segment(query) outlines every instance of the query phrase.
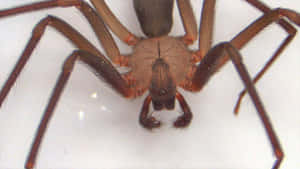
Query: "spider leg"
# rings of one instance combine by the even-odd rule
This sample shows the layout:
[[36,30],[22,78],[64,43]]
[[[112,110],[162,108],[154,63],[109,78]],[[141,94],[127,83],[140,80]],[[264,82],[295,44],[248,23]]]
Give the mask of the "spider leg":
[[51,1],[37,2],[22,6],[4,10],[0,11],[0,18],[19,14],[28,12],[40,10],[49,8],[60,7],[77,6],[78,4],[79,6],[82,1],[80,0],[67,0],[69,1],[63,0],[49,0]]
[[112,31],[113,32],[123,41],[129,45],[134,45],[138,42],[138,38],[132,33],[128,31],[128,29],[124,27],[116,17],[111,11],[108,7],[104,0],[91,0],[91,2],[95,7],[97,11],[100,15],[104,21]]
[[[274,53],[271,57],[267,62],[263,68],[256,74],[253,80],[255,84],[258,80],[262,79],[261,78],[276,60],[280,55],[286,48],[294,38],[296,34],[297,30],[288,22],[284,19],[280,19],[277,23],[288,33],[288,35]],[[263,12],[266,13],[270,12],[271,10],[268,6],[257,0],[245,0],[249,3]],[[238,100],[234,108],[234,113],[237,114],[239,110],[241,102],[243,98],[247,92],[248,91],[244,89],[244,90],[240,92]]]
[[213,30],[214,24],[215,8],[216,0],[204,0],[203,3],[202,13],[201,16],[199,34],[199,45],[198,50],[194,55],[194,62],[196,63],[200,61],[207,53],[211,48],[212,46]]
[[[83,2],[82,2],[78,8],[84,15],[87,19],[92,27],[107,55],[112,61],[114,63],[121,66],[128,66],[128,56],[121,55],[119,50],[111,34],[105,25],[101,17],[99,17],[99,16],[95,10],[90,7],[87,3]],[[106,21],[109,22],[111,21]]]
[[[193,61],[196,63],[200,61],[205,56],[207,52],[211,47],[212,40],[213,34],[214,14],[215,4],[215,0],[207,0],[203,2],[203,8],[201,18],[200,28],[199,43],[199,50],[194,53],[193,57]],[[293,39],[295,37],[297,30],[289,23],[285,19],[281,18],[282,19],[276,19],[277,23],[289,34],[284,40],[262,69],[258,73],[253,80],[255,84],[272,65]],[[249,37],[245,37],[247,33],[242,33],[243,31],[232,40],[232,44],[238,49],[241,49],[247,43],[267,25],[265,25],[257,32]],[[246,1],[266,14],[272,11],[268,6],[257,0],[246,0]],[[244,89],[240,94],[237,102],[234,109],[235,114],[238,114],[239,109],[242,99],[247,92],[248,91]],[[239,44],[239,39],[235,39],[240,36],[245,39],[243,44]],[[248,27],[256,27],[251,25]]]
[[0,93],[0,105],[2,104],[5,98],[9,92],[14,83],[24,67],[41,38],[47,26],[50,25],[55,28],[59,31],[69,39],[70,39],[72,43],[80,49],[88,51],[96,55],[101,55],[101,53],[87,40],[78,32],[75,30],[69,25],[63,21],[59,19],[52,16],[48,16],[40,21],[35,27],[33,31],[32,35],[23,52],[19,60],[18,61],[9,77],[5,83]]
[[[289,34],[288,36],[276,51],[275,53],[266,64],[254,79],[254,82],[258,81],[259,79],[283,51],[295,36],[296,32],[296,29],[292,27],[289,23],[281,18],[285,17],[290,20],[296,24],[300,26],[300,14],[288,9],[283,9],[279,8],[277,9],[271,10],[259,18],[250,25],[236,36],[230,42],[235,48],[240,49],[242,48],[259,33],[265,28],[269,25],[274,22],[278,22]],[[219,69],[224,65],[226,64],[229,59],[229,56],[222,57],[224,58],[218,62],[222,62],[219,64],[217,69]],[[240,97],[235,108],[235,113],[237,113],[241,100],[246,90],[240,94]],[[204,84],[201,84],[201,88],[203,87],[207,80],[203,80]],[[189,86],[186,86],[185,89],[189,90]],[[197,50],[199,51],[195,53],[197,54],[202,51],[201,50]],[[264,10],[267,8],[263,8]],[[199,89],[196,90],[200,90],[200,87]],[[197,56],[200,57],[202,56]]]
[[[100,17],[97,14],[89,5],[84,2],[78,3],[78,0],[68,1],[68,4],[61,4],[67,1],[53,1],[41,2],[32,4],[25,6],[7,10],[0,11],[0,16],[8,16],[45,8],[60,6],[73,5],[77,5],[79,9],[88,20],[107,54],[113,62],[122,66],[127,66],[128,62],[128,57],[121,55],[119,50],[109,31],[108,31]],[[91,44],[81,35],[76,31],[72,29],[69,25],[58,19],[50,16],[42,20],[34,29],[33,34],[14,69],[13,70],[5,84],[0,93],[0,107],[9,92],[12,86],[15,82],[20,73],[27,62],[32,52],[41,38],[46,27],[48,25],[55,27],[74,43],[79,49],[85,50],[98,55],[99,51]],[[51,21],[55,19],[55,22]]]
[[[275,22],[280,21],[281,18],[285,17],[287,18],[294,23],[298,25],[300,25],[300,14],[294,11],[287,9],[283,9],[280,8],[272,10],[271,11],[265,14],[261,17],[255,21],[245,29],[242,31],[235,37],[229,42],[238,49],[240,49],[243,47],[260,32],[266,27],[272,23]],[[226,61],[230,58],[226,57],[225,57],[222,65],[226,63]],[[291,30],[289,31],[293,32],[295,31]]]
[[36,159],[39,147],[45,132],[47,128],[47,125],[53,114],[53,112],[67,82],[70,76],[76,61],[78,60],[86,64],[91,67],[95,74],[104,78],[104,80],[110,84],[115,90],[125,97],[129,97],[133,94],[131,90],[124,79],[123,79],[121,75],[103,55],[95,55],[91,53],[85,51],[77,50],[72,53],[66,60],[64,64],[63,69],[61,73],[54,89],[51,96],[41,121],[36,135],[28,158],[26,164],[26,169],[33,169]]
[[[95,69],[102,72],[99,72],[99,75],[102,75],[113,87],[117,91],[125,97],[131,97],[132,95],[131,91],[127,88],[125,80],[120,76],[105,57],[87,40],[78,32],[69,25],[63,21],[59,19],[52,16],[48,16],[40,21],[36,26],[33,31],[32,36],[25,49],[22,55],[8,79],[3,88],[0,94],[0,103],[2,103],[5,97],[8,93],[15,81],[18,76],[28,60],[31,54],[37,45],[43,34],[45,30],[48,25],[53,27],[63,34],[67,38],[77,47],[82,50],[87,51],[98,58],[90,57],[86,61],[84,57],[79,58],[88,64],[93,68],[93,62],[98,69],[94,68]],[[54,93],[53,91],[53,98],[48,107],[49,107],[46,112],[48,112],[48,109],[54,109],[53,102],[56,102],[58,95],[62,89],[62,87],[68,78],[68,73],[64,72],[60,77],[56,88]],[[37,149],[36,143],[34,143],[32,153],[30,153],[30,159],[35,158]],[[41,133],[43,133],[45,129],[38,129],[40,130],[37,135],[35,142],[39,142],[41,138]],[[30,160],[26,165],[28,169],[32,165],[34,160]],[[45,127],[45,122],[42,121],[41,124]],[[80,53],[81,55],[86,56],[87,54]],[[79,52],[75,52],[76,55]],[[107,68],[104,70],[102,69]],[[65,65],[71,65],[67,64]]]
[[191,5],[189,0],[177,0],[177,3],[179,10],[181,18],[182,19],[185,32],[185,34],[183,38],[183,41],[187,44],[192,44],[197,38],[198,34],[197,29],[197,25],[196,20],[194,15],[192,6]]
[[278,139],[273,128],[268,116],[257,93],[254,86],[253,82],[250,77],[248,72],[242,61],[242,58],[237,49],[230,43],[226,42],[227,43],[222,43],[211,49],[203,59],[197,69],[194,75],[192,82],[192,90],[200,90],[202,87],[209,79],[215,72],[217,72],[221,65],[224,65],[223,60],[228,57],[231,59],[239,74],[246,88],[249,92],[251,99],[255,106],[260,118],[262,121],[269,138],[275,155],[277,159],[272,169],[278,169],[279,166],[283,158],[283,152]]
[[[128,62],[128,57],[126,56],[121,55],[119,50],[114,40],[109,31],[106,27],[102,19],[94,9],[90,7],[87,3],[81,0],[73,0],[69,1],[63,0],[51,0],[53,1],[39,2],[23,6],[5,10],[1,11],[0,12],[0,18],[23,13],[28,12],[45,9],[47,8],[62,7],[69,7],[74,6],[85,16],[95,33],[97,37],[105,51],[107,55],[114,63],[119,65],[122,66],[127,66]],[[111,20],[107,19],[107,22],[115,22],[114,20],[110,21]],[[134,38],[136,43],[138,38]],[[113,15],[111,12],[109,14]],[[108,10],[110,9],[105,9]]]

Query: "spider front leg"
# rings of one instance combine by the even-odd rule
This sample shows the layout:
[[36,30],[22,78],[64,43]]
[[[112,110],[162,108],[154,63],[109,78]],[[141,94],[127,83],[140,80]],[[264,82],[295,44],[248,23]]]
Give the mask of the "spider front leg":
[[[262,76],[263,76],[276,60],[280,55],[286,48],[294,38],[296,36],[297,30],[298,29],[295,29],[293,25],[292,25],[284,19],[280,19],[277,23],[288,33],[288,35],[278,48],[276,50],[274,53],[265,65],[255,76],[253,80],[254,84],[260,80]],[[248,3],[265,13],[268,13],[272,11],[268,6],[261,2],[257,0],[246,0]],[[244,89],[239,95],[238,101],[237,102],[234,108],[234,113],[237,115],[243,98],[246,94],[247,92],[248,91]]]
[[[194,78],[190,83],[186,89],[193,91],[197,91],[201,90],[204,85],[208,82],[209,78],[221,68],[230,58],[234,53],[239,54],[232,50],[230,55],[230,49],[241,49],[243,47],[260,32],[269,25],[274,22],[278,22],[289,34],[289,35],[280,46],[275,53],[259,73],[255,78],[252,84],[250,82],[246,82],[251,85],[246,87],[245,91],[240,95],[239,101],[237,105],[239,105],[243,94],[247,91],[250,95],[258,110],[259,116],[263,123],[265,129],[267,133],[277,160],[275,162],[272,169],[278,169],[283,159],[284,155],[282,149],[268,117],[262,106],[258,97],[253,87],[253,83],[254,83],[259,79],[295,36],[296,29],[283,19],[281,18],[285,17],[294,23],[300,26],[300,14],[288,9],[280,9],[271,10],[266,6],[256,0],[248,0],[251,4],[263,11],[265,14],[254,22],[241,32],[234,38],[230,42],[230,46],[226,45],[227,51],[224,55],[223,50],[220,46],[215,48],[209,52],[201,62],[196,71]],[[199,51],[195,54],[198,54],[202,51]],[[242,77],[246,78],[247,76],[243,75]],[[209,43],[205,39],[204,42]],[[237,106],[236,111],[239,110]],[[251,89],[252,91],[248,90]]]
[[64,64],[63,69],[61,73],[54,89],[51,96],[46,109],[43,116],[36,135],[28,158],[26,164],[26,169],[33,169],[36,159],[39,147],[45,132],[47,128],[47,125],[53,114],[53,112],[67,82],[70,76],[74,66],[77,60],[83,62],[93,69],[97,76],[103,77],[105,81],[111,85],[118,93],[125,97],[129,97],[133,96],[133,92],[121,75],[103,55],[95,55],[85,51],[78,50],[73,52],[67,59]]
[[213,74],[215,74],[224,63],[223,62],[226,57],[230,58],[237,70],[246,88],[249,93],[252,100],[255,106],[260,118],[262,121],[269,138],[275,155],[277,159],[272,169],[278,169],[284,155],[278,139],[273,128],[268,116],[256,91],[252,80],[247,70],[242,61],[242,57],[234,46],[230,43],[226,42],[227,43],[222,43],[211,49],[204,58],[201,62],[196,71],[191,82],[190,91],[200,91],[209,80]]
[[107,6],[104,1],[92,1],[96,8],[97,12],[85,2],[82,0],[50,0],[52,1],[38,2],[10,9],[2,10],[0,12],[0,17],[6,17],[14,15],[18,15],[23,13],[46,9],[48,8],[65,7],[77,7],[81,13],[85,16],[97,36],[97,37],[105,51],[108,57],[116,64],[123,66],[127,66],[127,57],[120,55],[120,52],[108,29],[105,27],[104,21],[118,37],[122,40],[129,45],[135,45],[139,40],[139,38],[125,28],[115,16]]
[[[231,44],[240,50],[241,49],[260,32],[272,22],[277,22],[288,34],[288,35],[274,53],[264,66],[253,79],[255,84],[266,72],[295,37],[297,30],[288,22],[282,17],[284,16],[291,20],[291,21],[299,25],[299,14],[293,11],[286,9],[277,9],[273,10],[258,0],[246,0],[246,2],[262,11],[266,14],[254,22],[244,30],[239,33],[236,37],[231,40]],[[211,47],[212,40],[213,34],[215,6],[216,0],[203,0],[203,8],[201,17],[199,43],[199,49],[194,54],[192,59],[196,63],[200,61],[205,56],[207,52]],[[235,114],[237,114],[243,97],[247,92],[247,90],[243,90],[240,94],[238,100],[234,109]],[[219,64],[221,68],[229,59],[229,57],[224,57],[223,64]]]
[[40,21],[33,30],[32,35],[23,52],[20,58],[14,68],[12,72],[1,90],[0,95],[0,107],[1,105],[8,94],[10,90],[13,85],[26,64],[30,57],[33,51],[36,47],[43,35],[47,26],[51,26],[57,29],[75,44],[80,49],[88,51],[97,55],[101,53],[90,43],[78,32],[75,30],[69,25],[63,21],[57,18],[52,16],[48,16]]
[[[91,25],[103,47],[108,56],[113,62],[122,66],[127,66],[127,56],[122,56],[110,33],[105,26],[102,20],[94,10],[86,3],[80,0],[73,0],[69,1],[61,0],[51,0],[53,1],[39,2],[19,7],[6,10],[0,11],[0,17],[4,17],[42,9],[55,7],[68,6],[77,6],[80,12],[84,15]],[[81,35],[69,25],[63,21],[57,18],[49,16],[44,19],[35,27],[31,38],[29,41],[18,62],[14,68],[8,79],[5,83],[0,93],[0,107],[3,102],[17,78],[23,69],[25,65],[29,59],[33,51],[43,35],[45,30],[47,26],[52,26],[66,36],[74,45],[80,49],[85,50],[97,55],[99,54],[99,51]],[[131,33],[130,36],[135,37]]]
[[[88,54],[81,52],[75,52],[71,58],[75,58],[74,63],[79,54],[86,57],[87,59],[81,57],[80,60],[86,63],[92,67],[96,72],[105,77],[103,78],[113,86],[113,88],[125,97],[130,97],[133,95],[131,91],[126,84],[125,80],[118,73],[104,56],[87,40],[78,32],[69,25],[63,21],[59,19],[52,16],[48,16],[40,21],[36,26],[34,30],[31,38],[21,56],[19,60],[0,93],[0,102],[2,103],[12,86],[28,60],[30,58],[31,54],[42,37],[47,26],[51,26],[60,32],[68,39],[77,47],[82,50],[89,51],[87,52],[94,57],[85,56]],[[71,70],[70,62],[73,60],[69,59],[65,65],[64,72],[60,76],[60,80],[58,80],[57,84],[45,113],[43,119],[41,123],[34,142],[32,148],[30,155],[26,164],[26,168],[33,168],[35,160],[39,146],[51,116],[64,85],[69,77],[69,74]],[[105,41],[104,46],[109,46],[109,41]],[[97,56],[98,58],[94,58]]]

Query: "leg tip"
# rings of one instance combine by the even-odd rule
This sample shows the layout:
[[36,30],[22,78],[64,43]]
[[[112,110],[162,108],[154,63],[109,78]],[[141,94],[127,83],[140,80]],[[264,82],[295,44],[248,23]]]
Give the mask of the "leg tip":
[[26,162],[25,169],[33,169],[34,165],[32,162],[28,162],[27,164]]

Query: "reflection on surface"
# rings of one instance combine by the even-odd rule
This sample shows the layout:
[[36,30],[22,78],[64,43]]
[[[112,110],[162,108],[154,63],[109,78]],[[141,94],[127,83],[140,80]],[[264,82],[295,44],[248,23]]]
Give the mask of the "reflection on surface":
[[98,93],[97,92],[93,92],[90,96],[91,98],[96,99],[98,98]]
[[82,110],[81,109],[78,113],[79,120],[82,121],[83,121],[85,116],[85,112]]
[[108,110],[106,106],[102,105],[101,108],[101,110],[106,111]]

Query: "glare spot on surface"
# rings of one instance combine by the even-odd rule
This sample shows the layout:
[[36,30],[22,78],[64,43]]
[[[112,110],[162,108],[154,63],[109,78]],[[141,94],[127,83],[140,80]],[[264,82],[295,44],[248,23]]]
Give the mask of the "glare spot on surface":
[[98,93],[96,92],[93,93],[89,96],[94,99],[97,99],[98,97]]
[[83,121],[81,120],[84,120],[85,112],[84,113],[81,109],[78,113],[79,119],[79,120]]
[[107,111],[107,107],[106,107],[102,105],[101,108],[102,111]]

